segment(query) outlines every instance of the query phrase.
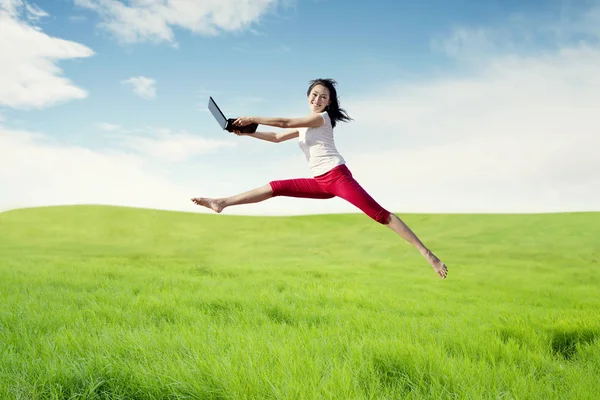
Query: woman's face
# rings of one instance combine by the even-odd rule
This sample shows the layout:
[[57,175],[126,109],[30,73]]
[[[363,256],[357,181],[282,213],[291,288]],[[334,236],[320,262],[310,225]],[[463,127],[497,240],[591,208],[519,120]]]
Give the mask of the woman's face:
[[323,112],[330,102],[330,92],[325,86],[321,85],[316,85],[310,92],[308,98],[309,106],[314,113],[318,113]]

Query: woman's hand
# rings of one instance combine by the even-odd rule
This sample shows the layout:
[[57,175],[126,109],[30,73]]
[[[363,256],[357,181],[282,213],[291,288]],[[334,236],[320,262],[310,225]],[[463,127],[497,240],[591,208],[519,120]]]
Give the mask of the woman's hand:
[[238,126],[245,126],[254,123],[254,118],[252,117],[239,117],[234,121],[233,125]]

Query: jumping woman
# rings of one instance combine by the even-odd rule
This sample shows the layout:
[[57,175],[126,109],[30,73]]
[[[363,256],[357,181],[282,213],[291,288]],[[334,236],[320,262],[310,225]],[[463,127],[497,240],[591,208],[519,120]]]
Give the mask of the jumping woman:
[[[339,121],[348,121],[352,119],[340,107],[335,86],[337,82],[331,79],[317,79],[311,81],[307,93],[309,106],[311,113],[307,117],[294,118],[239,117],[234,123],[235,126],[245,126],[253,123],[287,129],[282,132],[256,132],[249,135],[258,139],[276,143],[298,138],[299,146],[305,155],[314,178],[307,178],[272,181],[264,186],[226,198],[207,198],[199,197],[191,199],[194,203],[211,209],[219,214],[228,206],[261,202],[276,196],[319,199],[330,199],[337,196],[351,203],[375,221],[388,227],[414,246],[429,263],[442,279],[446,278],[449,269],[421,241],[401,219],[378,204],[360,185],[353,177],[344,159],[337,150],[334,141],[333,129]],[[238,136],[245,134],[235,131]]]

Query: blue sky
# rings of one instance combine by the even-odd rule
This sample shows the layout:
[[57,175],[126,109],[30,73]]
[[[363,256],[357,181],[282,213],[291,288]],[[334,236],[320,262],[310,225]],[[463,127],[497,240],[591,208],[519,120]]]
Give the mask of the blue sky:
[[[97,27],[102,18],[94,11],[78,5],[71,0],[46,0],[33,2],[50,15],[37,24],[49,35],[80,43],[90,48],[95,54],[87,59],[61,61],[60,67],[71,81],[88,92],[86,100],[37,111],[9,114],[28,122],[23,126],[60,136],[65,135],[80,143],[85,142],[79,131],[83,128],[93,131],[96,123],[108,120],[128,126],[140,124],[162,125],[176,129],[196,130],[212,122],[198,110],[198,104],[204,106],[206,96],[213,91],[222,104],[239,113],[277,110],[277,103],[303,103],[303,92],[309,79],[320,76],[334,77],[340,82],[342,95],[360,95],[361,91],[384,84],[389,81],[420,78],[444,69],[454,69],[453,60],[431,49],[431,40],[445,36],[457,25],[488,25],[501,23],[515,13],[540,13],[557,12],[559,2],[543,2],[546,7],[539,7],[539,2],[499,1],[384,1],[375,6],[366,3],[329,0],[275,3],[273,11],[243,30],[207,37],[174,27],[178,48],[174,48],[171,41],[120,44],[117,37]],[[119,82],[127,78],[142,75],[156,80],[157,97],[152,101],[141,101]],[[247,107],[239,99],[245,97],[261,98],[267,101]]]
[[[599,1],[383,1],[375,3],[331,0],[264,0],[209,2],[190,0],[183,9],[166,0],[140,2],[119,0],[0,0],[0,71],[7,89],[0,91],[0,153],[4,147],[0,184],[15,188],[0,203],[0,209],[49,204],[98,203],[199,211],[188,203],[190,197],[234,194],[275,179],[310,175],[296,143],[274,144],[225,134],[206,111],[207,96],[213,95],[229,115],[299,116],[308,112],[304,93],[309,79],[330,76],[338,81],[342,104],[356,120],[335,130],[338,146],[365,187],[391,209],[410,212],[519,212],[599,209],[599,166],[589,149],[598,144],[598,123],[591,112],[598,103],[598,73],[590,66],[599,59],[600,7]],[[339,199],[323,202],[275,198],[266,204],[241,207],[230,212],[280,214],[356,211]],[[136,92],[134,82],[151,81],[145,92]],[[29,153],[36,161],[25,161]]]

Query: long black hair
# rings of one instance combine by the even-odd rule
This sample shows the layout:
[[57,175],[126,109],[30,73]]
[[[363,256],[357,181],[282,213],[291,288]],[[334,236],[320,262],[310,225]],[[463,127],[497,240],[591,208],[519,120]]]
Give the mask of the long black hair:
[[339,101],[336,88],[337,83],[334,79],[324,78],[318,78],[309,82],[310,85],[307,91],[307,96],[309,96],[311,91],[315,86],[319,85],[323,85],[329,90],[330,94],[330,103],[325,110],[327,111],[332,123],[332,127],[336,126],[337,121],[344,121],[344,122],[352,120],[348,115],[344,109],[340,108]]

